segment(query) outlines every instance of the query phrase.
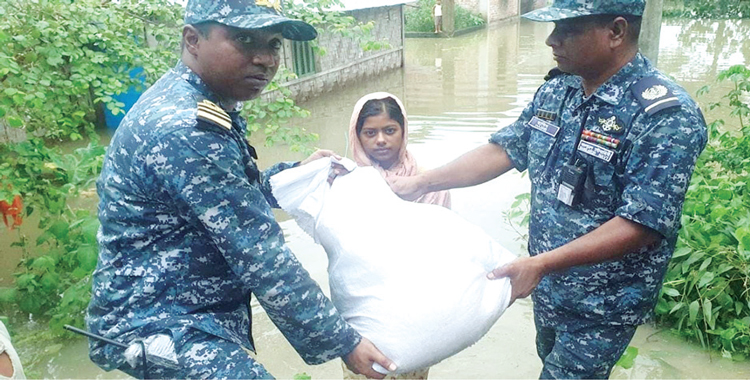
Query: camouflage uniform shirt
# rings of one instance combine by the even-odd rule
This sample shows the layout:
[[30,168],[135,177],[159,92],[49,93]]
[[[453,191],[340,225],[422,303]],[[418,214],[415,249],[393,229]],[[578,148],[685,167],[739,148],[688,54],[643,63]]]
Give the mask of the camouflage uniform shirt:
[[[617,215],[655,230],[663,237],[655,246],[630,253],[619,259],[592,265],[579,266],[545,276],[533,293],[535,315],[541,325],[569,331],[588,326],[606,324],[638,325],[651,315],[677,238],[683,201],[696,160],[708,140],[706,126],[699,108],[684,90],[656,70],[640,53],[589,97],[585,99],[580,76],[560,75],[543,84],[517,121],[493,134],[490,141],[503,146],[518,171],[528,170],[532,186],[529,251],[532,256],[552,250],[590,232]],[[583,140],[576,154],[586,174],[580,203],[571,208],[557,199],[562,167],[574,152],[575,143],[585,118],[585,131],[600,141]],[[655,79],[657,84],[645,90],[636,89],[638,80],[648,77]],[[670,98],[673,106],[658,110],[657,100]],[[655,108],[644,107],[638,95],[651,100]]]
[[[271,205],[275,205],[267,179],[276,172],[291,167],[292,163],[280,163],[263,173],[259,172],[253,159],[254,150],[245,140],[246,122],[240,117],[237,104],[223,127],[200,118],[198,103],[207,100],[217,104],[219,100],[182,61],[144,93],[124,119],[111,141],[98,182],[100,228],[98,239],[100,252],[86,322],[90,331],[124,343],[165,330],[177,341],[192,327],[251,349],[249,302],[251,291],[277,326],[306,362],[316,364],[349,353],[360,341],[360,335],[346,323],[285,245],[282,230],[272,216]],[[91,359],[107,370],[118,368],[123,361],[113,346],[92,342]]]

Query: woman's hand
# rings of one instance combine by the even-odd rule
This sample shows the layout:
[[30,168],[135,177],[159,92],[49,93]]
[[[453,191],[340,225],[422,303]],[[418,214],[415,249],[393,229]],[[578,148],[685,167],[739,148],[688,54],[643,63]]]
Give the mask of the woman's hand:
[[393,192],[403,199],[409,201],[413,201],[424,195],[423,185],[421,183],[421,175],[416,175],[414,176],[406,176],[390,177],[386,179]]
[[358,374],[364,375],[369,378],[382,379],[386,376],[376,371],[372,367],[373,363],[377,363],[392,372],[397,369],[396,364],[382,354],[374,345],[371,341],[363,337],[358,345],[354,349],[354,350],[342,358],[350,370]]

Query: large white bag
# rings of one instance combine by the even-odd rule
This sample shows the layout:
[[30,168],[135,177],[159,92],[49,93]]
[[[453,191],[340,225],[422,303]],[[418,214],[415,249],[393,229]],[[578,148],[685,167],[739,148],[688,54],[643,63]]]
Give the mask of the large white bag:
[[[338,177],[331,187],[327,182],[332,158],[326,158],[295,168],[282,171],[271,178],[273,192],[281,207],[293,216],[302,229],[323,246],[328,255],[331,298],[341,315],[362,335],[370,340],[398,366],[397,374],[431,366],[473,344],[485,334],[508,306],[511,290],[509,279],[487,280],[486,273],[513,260],[515,256],[490,238],[483,230],[443,207],[404,201],[394,194],[379,173],[372,167],[357,168],[352,161],[344,159],[345,166],[357,169],[346,175]],[[385,369],[376,365],[376,370],[387,373]]]

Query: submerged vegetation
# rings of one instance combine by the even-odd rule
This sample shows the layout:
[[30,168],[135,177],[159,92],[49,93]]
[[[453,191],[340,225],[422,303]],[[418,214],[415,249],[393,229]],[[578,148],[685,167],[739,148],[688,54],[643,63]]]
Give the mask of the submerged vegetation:
[[[432,10],[436,0],[419,0],[416,6],[408,6],[405,12],[405,30],[408,32],[419,32],[432,33],[434,30],[434,22]],[[484,25],[486,23],[482,16],[474,13],[456,4],[455,11],[454,27],[456,31],[472,27]]]
[[[716,120],[709,124],[710,142],[698,160],[685,201],[677,247],[669,266],[661,296],[656,308],[657,320],[682,334],[700,341],[702,345],[719,349],[727,356],[737,359],[747,358],[750,354],[750,126],[748,122],[750,115],[750,68],[739,65],[720,72],[718,82],[730,81],[734,86],[723,98],[725,102],[712,104],[708,107],[729,107],[733,118],[726,129],[724,120]],[[704,87],[699,93],[707,92],[709,87]]]

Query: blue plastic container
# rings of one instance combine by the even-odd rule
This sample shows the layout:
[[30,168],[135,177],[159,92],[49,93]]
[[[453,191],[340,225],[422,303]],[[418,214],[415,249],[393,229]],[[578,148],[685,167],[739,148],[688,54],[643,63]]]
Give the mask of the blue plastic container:
[[[115,115],[108,109],[104,106],[105,119],[105,123],[108,129],[113,130],[117,129],[117,128],[127,112],[129,111],[139,98],[143,91],[138,91],[134,86],[130,86],[127,91],[112,97],[120,102],[124,103],[123,110],[125,112]],[[143,75],[143,68],[139,67],[131,70],[129,74],[131,78],[138,78],[145,87],[145,75]]]

